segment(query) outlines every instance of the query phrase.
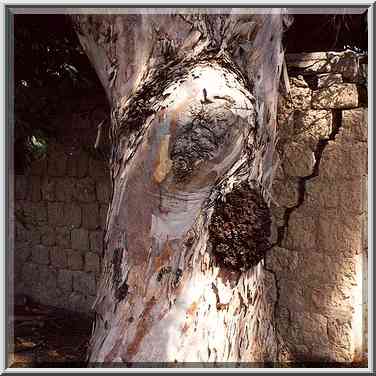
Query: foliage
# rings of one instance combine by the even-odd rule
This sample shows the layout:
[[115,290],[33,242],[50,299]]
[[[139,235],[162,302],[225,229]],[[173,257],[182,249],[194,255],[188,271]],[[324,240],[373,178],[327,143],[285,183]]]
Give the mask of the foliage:
[[99,81],[79,43],[71,25],[69,18],[63,15],[14,15],[14,84],[15,100],[14,104],[15,118],[14,136],[15,140],[15,165],[16,171],[22,171],[27,164],[33,159],[42,157],[47,151],[48,139],[54,136],[53,121],[64,98],[71,98],[101,86]]

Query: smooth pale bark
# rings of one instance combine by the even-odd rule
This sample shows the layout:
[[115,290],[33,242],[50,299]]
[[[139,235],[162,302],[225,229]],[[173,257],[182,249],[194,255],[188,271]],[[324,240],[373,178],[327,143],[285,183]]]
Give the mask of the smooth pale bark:
[[276,114],[277,94],[283,59],[281,43],[284,17],[279,9],[269,9],[267,14],[248,9],[245,15],[226,9],[209,15],[203,11],[175,14],[80,15],[72,17],[80,40],[99,76],[112,106],[112,156],[110,162],[113,184],[113,194],[107,218],[103,271],[95,307],[96,319],[90,347],[90,362],[206,362],[273,361],[278,358],[278,340],[273,324],[274,304],[276,297],[273,275],[264,269],[262,261],[243,268],[232,267],[221,262],[211,241],[208,231],[212,214],[216,207],[225,205],[225,195],[245,184],[249,189],[251,201],[258,194],[267,203],[275,165]]

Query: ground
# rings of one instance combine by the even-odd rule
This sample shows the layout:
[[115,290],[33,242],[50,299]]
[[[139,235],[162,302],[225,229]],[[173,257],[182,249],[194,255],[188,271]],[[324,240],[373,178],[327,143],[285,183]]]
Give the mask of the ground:
[[[12,362],[10,368],[48,368],[55,367],[60,368],[87,367],[86,356],[86,352],[91,332],[92,318],[89,316],[83,315],[49,306],[38,304],[29,301],[22,305],[16,305],[14,314],[15,322],[14,326],[15,330],[15,351],[11,354]],[[271,364],[265,364],[266,367],[297,367],[301,368],[352,367],[367,367],[367,363],[357,363],[347,364],[335,363],[299,362],[301,363],[279,365]]]
[[61,368],[74,367],[86,367],[86,351],[91,331],[92,319],[88,316],[82,315],[64,310],[38,304],[29,301],[22,305],[16,305],[14,314],[15,346],[14,353],[11,354],[11,368],[18,367],[57,367]]

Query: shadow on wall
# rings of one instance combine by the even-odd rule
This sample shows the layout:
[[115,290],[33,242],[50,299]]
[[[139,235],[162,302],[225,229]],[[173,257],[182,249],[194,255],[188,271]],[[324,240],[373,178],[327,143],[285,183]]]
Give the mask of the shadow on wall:
[[[64,103],[61,107],[61,111],[52,121],[56,131],[56,138],[48,140],[46,156],[33,161],[30,166],[24,173],[15,175],[15,232],[14,275],[15,293],[26,294],[37,302],[76,311],[89,312],[96,293],[103,250],[103,234],[111,189],[109,170],[102,154],[94,148],[97,137],[97,125],[107,118],[108,109],[102,95],[94,96],[70,103]],[[103,131],[101,142],[103,146],[106,136]]]
[[294,21],[288,30],[285,36],[286,53],[297,53],[323,51],[342,51],[345,45],[366,51],[368,46],[367,21],[367,12],[358,15],[354,14],[294,14]]

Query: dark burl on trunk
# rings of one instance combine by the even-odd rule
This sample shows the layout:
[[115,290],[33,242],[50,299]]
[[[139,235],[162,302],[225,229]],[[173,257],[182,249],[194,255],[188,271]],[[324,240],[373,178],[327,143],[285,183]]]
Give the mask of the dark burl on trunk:
[[269,236],[270,238],[271,217],[269,208],[258,191],[249,187],[248,183],[242,183],[225,196],[224,200],[217,200],[209,227],[210,240],[213,246],[213,252],[216,260],[220,265],[235,270],[245,271],[259,263],[264,257],[266,252],[270,247]]

